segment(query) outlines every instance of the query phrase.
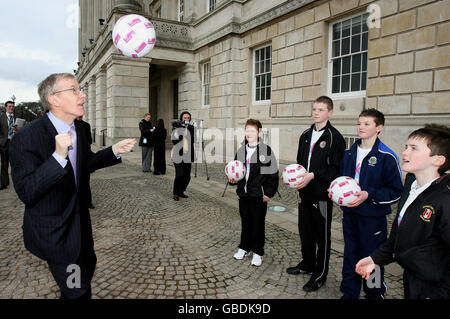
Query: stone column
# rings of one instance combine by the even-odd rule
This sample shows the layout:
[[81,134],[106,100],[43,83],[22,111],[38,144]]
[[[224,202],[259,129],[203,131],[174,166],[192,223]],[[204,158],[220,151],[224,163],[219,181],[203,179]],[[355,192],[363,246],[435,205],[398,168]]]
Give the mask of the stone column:
[[96,131],[96,144],[101,146],[101,130],[106,129],[106,89],[107,91],[106,84],[106,69],[102,68],[99,72],[96,77],[96,125],[95,123]]
[[201,108],[201,89],[199,85],[198,86],[199,80],[197,66],[195,63],[186,63],[182,68],[180,73],[179,80],[179,112],[184,110],[188,110],[191,114],[192,118],[197,117],[199,112]]
[[96,80],[95,76],[92,76],[89,80],[89,92],[87,96],[89,103],[89,122],[91,126],[91,129],[95,128],[96,122]]
[[89,122],[90,119],[89,114],[89,97],[88,99],[89,93],[89,87],[88,82],[84,82],[86,83],[83,83],[81,87],[82,87],[83,92],[85,93],[87,97],[86,96],[84,107],[85,105],[85,114],[83,118],[86,122]]
[[81,21],[80,22],[81,28],[81,32],[80,49],[79,47],[80,52],[80,62],[84,59],[81,54],[83,50],[83,49],[88,47],[88,10],[89,12],[88,4],[87,0],[81,0],[81,4],[80,13],[81,11],[80,17]]
[[149,95],[149,64],[152,59],[146,58],[141,58],[137,60],[133,60],[119,55],[112,55],[107,62],[106,77],[107,103],[107,117],[106,121],[107,133],[107,145],[114,143],[124,138],[135,137],[139,136],[138,124],[144,114],[148,111]]
[[138,1],[132,0],[114,0],[114,7],[127,10],[140,11],[142,10],[142,6],[141,5]]
[[88,1],[86,6],[87,12],[87,19],[86,46],[88,49],[91,45],[88,39],[94,39],[94,26],[93,22],[94,16],[94,1]]
[[93,40],[94,38],[95,40],[98,35],[100,29],[100,25],[99,21],[98,21],[101,16],[102,8],[102,1],[93,1],[94,3],[93,23],[94,29],[93,36]]

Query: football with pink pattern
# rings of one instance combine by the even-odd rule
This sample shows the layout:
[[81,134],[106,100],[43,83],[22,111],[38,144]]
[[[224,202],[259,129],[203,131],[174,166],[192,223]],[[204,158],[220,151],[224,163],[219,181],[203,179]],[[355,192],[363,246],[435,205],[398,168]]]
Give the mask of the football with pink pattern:
[[229,179],[233,179],[236,181],[238,181],[244,178],[246,174],[246,169],[244,164],[240,161],[234,160],[235,161],[231,161],[226,165],[225,169],[225,173],[228,178]]
[[328,193],[329,191],[329,197],[337,204],[341,206],[346,206],[357,198],[355,195],[355,193],[361,192],[361,188],[358,182],[354,179],[350,177],[346,176],[341,176],[332,181],[329,188]]
[[307,172],[305,168],[302,165],[298,164],[290,164],[283,170],[282,177],[283,183],[287,186],[291,188],[295,188],[295,184],[299,182],[304,178],[302,177],[298,177],[299,174],[305,173]]
[[130,14],[121,17],[116,23],[112,32],[112,39],[114,44],[119,51],[119,52],[128,57],[137,58],[147,55],[154,47],[156,40],[156,34],[152,23],[143,16],[135,14]]

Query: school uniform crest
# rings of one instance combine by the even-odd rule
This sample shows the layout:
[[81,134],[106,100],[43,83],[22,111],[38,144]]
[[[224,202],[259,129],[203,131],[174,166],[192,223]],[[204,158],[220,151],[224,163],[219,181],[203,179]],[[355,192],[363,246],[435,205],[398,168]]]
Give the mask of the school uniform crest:
[[423,221],[428,222],[430,222],[430,220],[434,212],[434,208],[431,206],[423,206],[424,211],[421,213],[420,217]]
[[377,162],[377,158],[374,156],[373,156],[369,158],[368,162],[370,166],[375,166]]

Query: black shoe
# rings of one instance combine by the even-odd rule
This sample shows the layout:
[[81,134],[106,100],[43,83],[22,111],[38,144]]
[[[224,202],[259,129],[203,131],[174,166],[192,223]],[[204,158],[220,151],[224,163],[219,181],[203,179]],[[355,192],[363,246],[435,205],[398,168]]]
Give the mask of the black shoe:
[[316,280],[316,276],[313,275],[307,283],[303,286],[303,290],[306,292],[311,292],[316,291],[326,282],[324,281],[318,281]]
[[173,199],[176,201],[179,201],[180,199],[178,195],[173,195]]
[[313,270],[308,269],[303,266],[301,262],[296,266],[287,268],[286,271],[289,274],[295,275],[302,274],[313,274]]
[[6,186],[2,186],[1,188],[0,186],[0,190],[6,189],[8,187]]
[[90,209],[95,209],[95,206],[91,203],[89,206]]
[[188,196],[183,193],[180,195],[179,196],[179,197],[184,198],[188,198]]

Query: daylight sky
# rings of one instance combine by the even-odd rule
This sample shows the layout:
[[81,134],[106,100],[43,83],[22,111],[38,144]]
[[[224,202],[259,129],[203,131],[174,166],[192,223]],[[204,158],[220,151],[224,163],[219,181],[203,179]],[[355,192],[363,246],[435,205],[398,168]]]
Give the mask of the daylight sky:
[[12,95],[16,96],[16,105],[21,102],[38,101],[37,84],[51,73],[70,72],[77,68],[78,54],[78,0],[0,0],[0,30],[2,30],[0,38],[0,103],[11,99]]

